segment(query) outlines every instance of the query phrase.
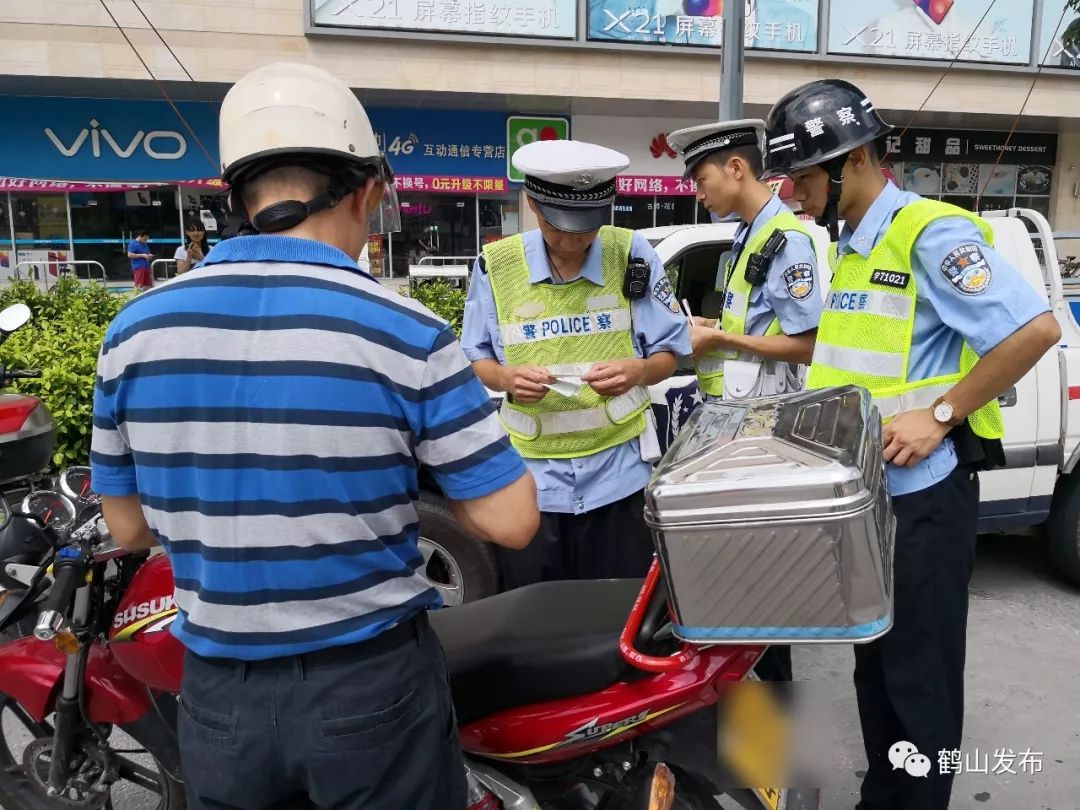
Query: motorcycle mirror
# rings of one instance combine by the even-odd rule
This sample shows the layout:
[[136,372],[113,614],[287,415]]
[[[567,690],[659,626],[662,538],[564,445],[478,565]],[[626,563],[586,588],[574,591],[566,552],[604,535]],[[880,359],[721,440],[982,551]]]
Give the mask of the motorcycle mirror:
[[0,312],[0,333],[3,333],[5,337],[22,327],[31,319],[32,315],[30,308],[25,303],[20,303],[9,306]]

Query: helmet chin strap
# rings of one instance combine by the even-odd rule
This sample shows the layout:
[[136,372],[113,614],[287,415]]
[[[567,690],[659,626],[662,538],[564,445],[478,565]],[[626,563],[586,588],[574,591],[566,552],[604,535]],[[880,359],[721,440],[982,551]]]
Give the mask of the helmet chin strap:
[[842,193],[843,173],[843,167],[848,157],[845,153],[820,165],[828,173],[829,187],[826,205],[821,216],[814,219],[817,225],[827,228],[831,242],[837,242],[839,237],[838,216],[838,204]]
[[327,190],[306,202],[298,200],[286,200],[271,204],[252,215],[247,211],[240,194],[234,190],[228,205],[228,224],[221,238],[260,233],[273,233],[296,227],[314,213],[333,208],[347,196],[365,184],[370,176],[362,171],[339,170],[332,179]]

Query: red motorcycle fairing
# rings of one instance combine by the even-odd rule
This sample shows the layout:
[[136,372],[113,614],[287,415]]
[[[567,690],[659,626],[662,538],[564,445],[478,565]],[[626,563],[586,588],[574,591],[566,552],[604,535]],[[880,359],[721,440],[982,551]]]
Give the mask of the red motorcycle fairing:
[[620,682],[600,692],[509,709],[477,720],[460,730],[461,745],[466,752],[483,757],[529,765],[565,761],[579,756],[585,751],[600,750],[653,731],[682,717],[715,704],[725,687],[743,679],[764,649],[756,646],[715,646],[704,648],[684,668],[632,682]]
[[178,612],[174,598],[174,581],[171,566],[167,557],[161,554],[150,557],[136,572],[120,603],[109,631],[109,643],[113,654],[122,667],[138,681],[155,690],[176,693],[180,691],[185,650],[183,646],[170,632]]
[[[19,702],[36,720],[41,721],[52,712],[62,682],[67,659],[51,642],[43,642],[29,636],[0,646],[0,691]],[[146,689],[123,670],[107,647],[96,643],[91,648],[88,656],[85,679],[86,709],[91,722],[121,725],[135,722],[145,715],[151,704]]]

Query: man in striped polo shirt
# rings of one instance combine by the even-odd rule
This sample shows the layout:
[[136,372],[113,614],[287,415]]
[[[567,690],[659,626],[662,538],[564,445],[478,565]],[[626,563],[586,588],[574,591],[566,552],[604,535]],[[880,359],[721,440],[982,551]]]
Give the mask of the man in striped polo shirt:
[[464,775],[443,657],[425,614],[440,598],[423,577],[417,543],[418,466],[429,467],[467,530],[496,544],[523,548],[539,523],[534,482],[509,444],[488,398],[448,326],[421,306],[384,289],[354,261],[367,241],[370,221],[396,213],[391,176],[361,104],[346,86],[319,68],[278,63],[252,71],[232,88],[221,106],[220,149],[234,213],[246,220],[242,235],[219,243],[199,267],[129,304],[110,326],[99,362],[92,459],[95,488],[105,496],[105,517],[117,542],[132,550],[162,544],[174,567],[179,615],[172,631],[187,647],[178,734],[190,808],[266,808],[296,801],[305,806],[405,810],[462,810],[465,801]]

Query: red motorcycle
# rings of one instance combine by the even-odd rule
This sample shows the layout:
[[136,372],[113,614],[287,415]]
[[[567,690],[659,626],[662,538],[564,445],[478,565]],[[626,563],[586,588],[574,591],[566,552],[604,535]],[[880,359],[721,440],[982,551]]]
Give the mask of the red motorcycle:
[[[748,677],[763,648],[744,646],[691,647],[674,639],[656,562],[646,579],[545,583],[430,614],[448,659],[470,787],[470,808],[489,810],[699,810],[717,806],[720,792],[747,808],[816,808],[816,796],[775,789],[731,788],[739,780],[729,771],[690,767],[674,760],[682,728],[695,718],[709,718],[731,685]],[[147,797],[124,807],[182,808],[184,795],[175,728],[184,649],[168,630],[176,617],[171,568],[165,554],[126,554],[110,542],[95,499],[70,471],[63,477],[65,495],[55,491],[29,505],[43,511],[13,515],[46,540],[49,550],[39,566],[5,566],[24,587],[6,592],[0,607],[0,630],[34,611],[38,616],[34,634],[0,646],[0,805],[9,810],[111,807],[140,789]],[[74,514],[78,520],[58,527],[53,516]]]

